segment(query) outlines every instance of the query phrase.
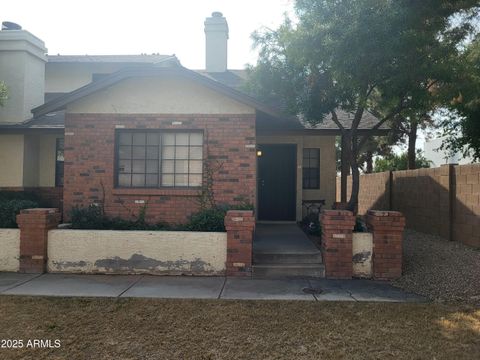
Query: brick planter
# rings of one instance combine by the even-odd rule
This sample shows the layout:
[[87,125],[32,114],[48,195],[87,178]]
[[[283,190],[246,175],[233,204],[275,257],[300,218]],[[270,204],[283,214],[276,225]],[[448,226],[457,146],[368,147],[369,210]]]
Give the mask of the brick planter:
[[37,209],[28,209],[22,210],[16,218],[17,223],[20,229],[20,266],[19,271],[23,273],[42,273],[46,271],[47,257],[47,253],[48,231],[57,227],[60,221],[61,216],[58,209],[39,208]]
[[399,278],[402,274],[402,246],[403,232],[405,225],[405,218],[400,212],[392,211],[381,211],[369,210],[367,216],[367,225],[369,229],[373,234],[373,278],[380,280],[389,280]]
[[353,273],[352,256],[352,242],[353,230],[355,223],[355,217],[352,212],[345,210],[324,210],[321,214],[320,219],[322,230],[322,251],[326,277],[336,279],[347,279],[351,278]]
[[225,226],[227,233],[227,251],[226,272],[227,276],[251,276],[252,268],[252,251],[255,221],[253,211],[228,211],[225,218]]

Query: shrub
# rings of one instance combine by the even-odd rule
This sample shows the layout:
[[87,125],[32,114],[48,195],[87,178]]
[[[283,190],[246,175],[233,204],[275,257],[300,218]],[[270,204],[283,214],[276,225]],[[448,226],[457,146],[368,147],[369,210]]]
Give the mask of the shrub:
[[14,191],[2,190],[4,191],[0,191],[0,202],[2,201],[15,200],[26,200],[35,202],[39,204],[41,203],[40,198],[35,193],[27,191]]
[[109,218],[104,215],[101,206],[91,205],[87,207],[74,207],[70,212],[72,227],[74,229],[84,229],[107,230],[163,230],[167,229],[167,225],[163,223],[151,224],[146,223],[143,216],[141,214],[137,220],[127,220],[117,217],[113,218]]
[[302,219],[301,224],[302,226],[308,234],[317,236],[321,236],[321,225],[319,220],[319,216],[317,213],[311,212],[313,213],[310,213]]
[[356,232],[368,232],[368,230],[365,222],[361,216],[357,216],[355,226],[353,231]]
[[0,201],[0,228],[17,228],[16,215],[19,214],[21,209],[35,208],[39,207],[38,203],[30,200],[18,199],[12,199],[10,200],[3,198]]
[[224,221],[227,209],[223,208],[212,208],[210,209],[205,209],[191,215],[188,224],[186,224],[185,229],[189,231],[218,232],[225,232]]

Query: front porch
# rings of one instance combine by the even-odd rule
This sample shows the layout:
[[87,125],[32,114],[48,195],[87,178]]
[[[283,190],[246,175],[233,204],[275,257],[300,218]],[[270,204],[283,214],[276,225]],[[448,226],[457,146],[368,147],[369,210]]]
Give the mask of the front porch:
[[325,276],[325,271],[320,250],[295,223],[288,224],[276,223],[260,223],[256,225],[255,235],[253,243],[253,259],[252,272],[254,277],[310,277],[321,278]]

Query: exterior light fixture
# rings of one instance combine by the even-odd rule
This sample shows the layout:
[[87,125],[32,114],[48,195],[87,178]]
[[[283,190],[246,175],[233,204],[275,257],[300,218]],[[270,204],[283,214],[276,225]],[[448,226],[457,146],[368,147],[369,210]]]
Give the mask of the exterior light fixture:
[[257,149],[256,153],[257,157],[261,157],[262,155],[262,150]]

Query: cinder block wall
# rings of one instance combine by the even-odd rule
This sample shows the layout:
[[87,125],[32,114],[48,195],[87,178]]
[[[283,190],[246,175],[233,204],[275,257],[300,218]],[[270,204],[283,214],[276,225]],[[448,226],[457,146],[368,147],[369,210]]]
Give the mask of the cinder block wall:
[[[389,189],[389,172],[385,172],[381,173],[366,174],[361,176],[360,184],[359,203],[358,213],[363,215],[367,213],[367,211],[371,209],[380,210],[390,210],[389,205],[390,190]],[[341,188],[340,177],[337,177],[336,192],[336,201],[341,201]],[[347,182],[347,201],[351,193],[352,185],[352,180],[350,175]]]
[[[360,180],[359,213],[364,215],[368,209],[381,210],[391,210],[400,211],[406,217],[407,227],[422,232],[437,235],[475,247],[480,247],[480,164],[444,166],[438,168],[398,171],[392,172],[392,181],[389,181],[390,172],[362,175]],[[337,177],[337,201],[340,201],[340,181]],[[349,178],[348,194],[351,190],[351,178]]]

